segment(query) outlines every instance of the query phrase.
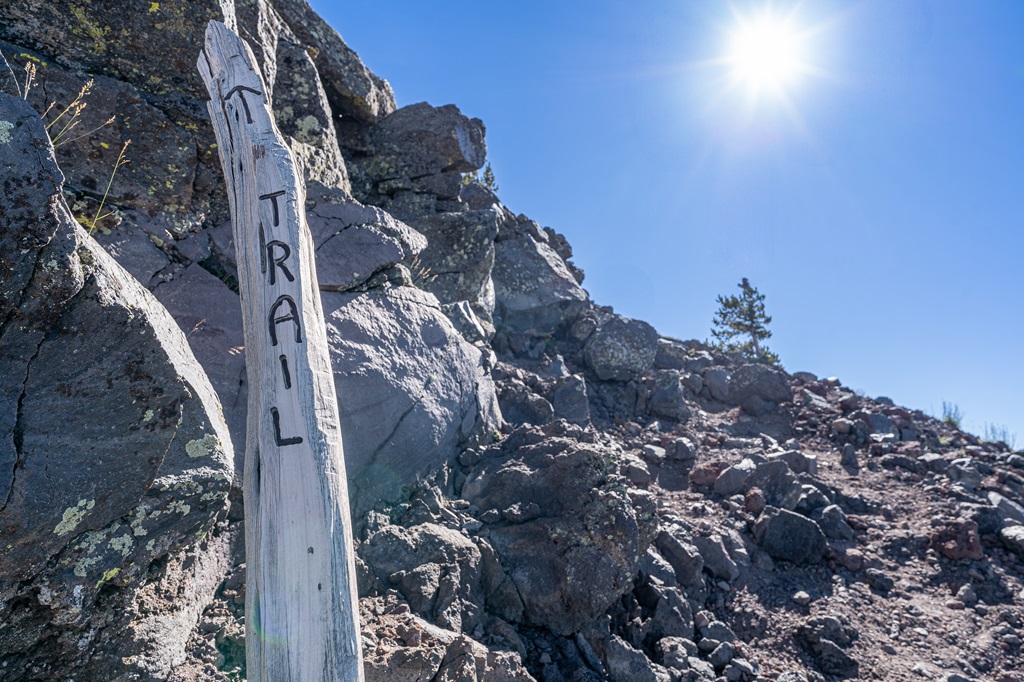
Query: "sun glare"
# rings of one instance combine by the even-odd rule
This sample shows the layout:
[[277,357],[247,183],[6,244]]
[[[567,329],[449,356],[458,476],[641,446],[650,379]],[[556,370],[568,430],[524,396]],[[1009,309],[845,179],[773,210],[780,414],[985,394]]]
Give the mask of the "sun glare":
[[782,93],[794,85],[805,68],[802,60],[800,35],[788,21],[768,16],[764,16],[754,20],[742,20],[732,34],[728,58],[735,80],[746,87],[749,93],[756,94],[766,90]]

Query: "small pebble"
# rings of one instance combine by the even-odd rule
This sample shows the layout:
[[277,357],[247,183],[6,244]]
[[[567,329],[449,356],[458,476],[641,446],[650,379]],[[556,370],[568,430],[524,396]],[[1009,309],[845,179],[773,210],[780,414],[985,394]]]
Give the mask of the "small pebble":
[[807,592],[803,591],[799,591],[791,596],[792,601],[801,606],[807,606],[811,601],[811,597]]

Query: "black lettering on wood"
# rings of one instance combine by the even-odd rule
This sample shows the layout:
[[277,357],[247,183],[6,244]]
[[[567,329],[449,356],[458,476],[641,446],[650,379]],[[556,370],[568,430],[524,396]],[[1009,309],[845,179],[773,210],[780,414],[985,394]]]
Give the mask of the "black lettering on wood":
[[[295,343],[302,343],[301,332],[301,325],[298,312],[297,307],[293,299],[287,295],[281,295],[270,308],[269,319],[269,329],[272,346],[278,345],[277,330],[277,325],[283,322],[292,321],[295,328]],[[286,314],[279,317],[276,316],[279,308],[287,303],[289,310]]]
[[[287,267],[284,262],[290,255],[290,248],[288,244],[275,240],[268,243],[266,247],[266,252],[267,258],[271,261],[269,283],[272,285],[276,283],[276,269],[280,268],[287,280],[290,282],[294,281],[294,277]],[[275,258],[274,249],[279,247],[281,255]]]
[[277,197],[287,194],[284,190],[274,192],[259,196],[259,200],[269,200],[272,202],[273,212],[273,226],[279,226],[280,222],[280,214],[277,199]]
[[262,222],[259,222],[258,229],[258,233],[260,252],[260,259],[261,273],[265,274],[267,271],[267,263],[266,244],[264,228]]
[[[250,124],[254,123],[247,101],[242,93],[246,91],[262,96],[263,93],[255,89],[240,84],[228,92],[223,99],[227,100],[233,95],[237,93],[247,116],[247,122]],[[236,110],[236,120],[238,120],[238,115]]]
[[286,356],[282,354],[279,358],[280,363],[281,367],[284,384],[286,389],[290,389],[292,384]]
[[278,447],[284,446],[300,444],[304,441],[302,437],[298,436],[283,438],[281,434],[280,417],[278,410],[272,406],[271,411],[273,421],[275,436],[275,441]]

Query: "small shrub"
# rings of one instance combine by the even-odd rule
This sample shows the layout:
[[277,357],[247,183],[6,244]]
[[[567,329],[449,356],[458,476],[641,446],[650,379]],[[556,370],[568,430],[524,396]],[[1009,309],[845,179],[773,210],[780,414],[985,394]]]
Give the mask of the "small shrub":
[[470,173],[464,173],[462,180],[462,186],[468,185],[474,182],[479,183],[495,194],[498,192],[499,188],[490,164],[488,161],[483,171],[482,176],[477,170]]
[[131,141],[127,139],[124,143],[116,160],[100,203],[92,219],[84,217],[80,218],[80,222],[86,227],[90,235],[94,232],[100,221],[109,216],[113,215],[114,211],[102,212],[105,203],[114,179],[119,168],[130,161],[124,157],[126,150]]
[[1012,450],[1016,450],[1016,434],[1010,432],[1007,426],[987,423],[984,426],[983,440],[989,442],[1006,444]]
[[[114,122],[116,117],[112,116],[98,126],[84,133],[78,132],[78,127],[81,122],[81,113],[87,106],[87,98],[94,84],[94,80],[90,79],[84,84],[75,98],[48,121],[47,117],[56,109],[57,103],[52,101],[40,115],[55,150],[64,145],[87,137]],[[90,235],[96,230],[100,221],[114,214],[114,211],[102,212],[118,169],[130,161],[124,156],[131,139],[123,144],[116,160],[102,198],[96,211],[91,219],[83,215],[78,217],[79,222],[85,227]],[[37,75],[37,66],[30,61],[25,64],[25,78],[22,90],[23,96],[26,100]]]
[[[81,113],[87,106],[86,99],[95,82],[91,79],[83,85],[76,98],[47,123],[46,118],[56,105],[53,101],[40,116],[46,123],[46,130],[50,135],[52,144],[56,148],[68,143],[84,138],[113,123],[115,119],[113,116],[98,126],[87,132],[78,134],[72,137],[71,133],[76,130],[81,121]],[[26,75],[26,85],[25,92],[26,96],[32,81],[36,74],[35,66],[31,64],[31,73]],[[27,73],[30,66],[26,66]],[[52,132],[57,127],[56,133]]]
[[962,428],[962,422],[964,415],[958,406],[954,403],[943,401],[942,406],[942,421],[950,425],[959,430]]

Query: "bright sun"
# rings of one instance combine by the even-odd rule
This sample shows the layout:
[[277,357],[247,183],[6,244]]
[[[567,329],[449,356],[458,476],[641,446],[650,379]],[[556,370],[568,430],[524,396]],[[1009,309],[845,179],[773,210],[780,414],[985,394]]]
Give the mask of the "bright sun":
[[802,39],[790,21],[764,16],[754,20],[742,20],[732,35],[729,53],[727,60],[732,67],[735,80],[744,85],[752,95],[768,89],[783,94],[788,87],[792,86],[805,69],[802,59],[801,48]]

